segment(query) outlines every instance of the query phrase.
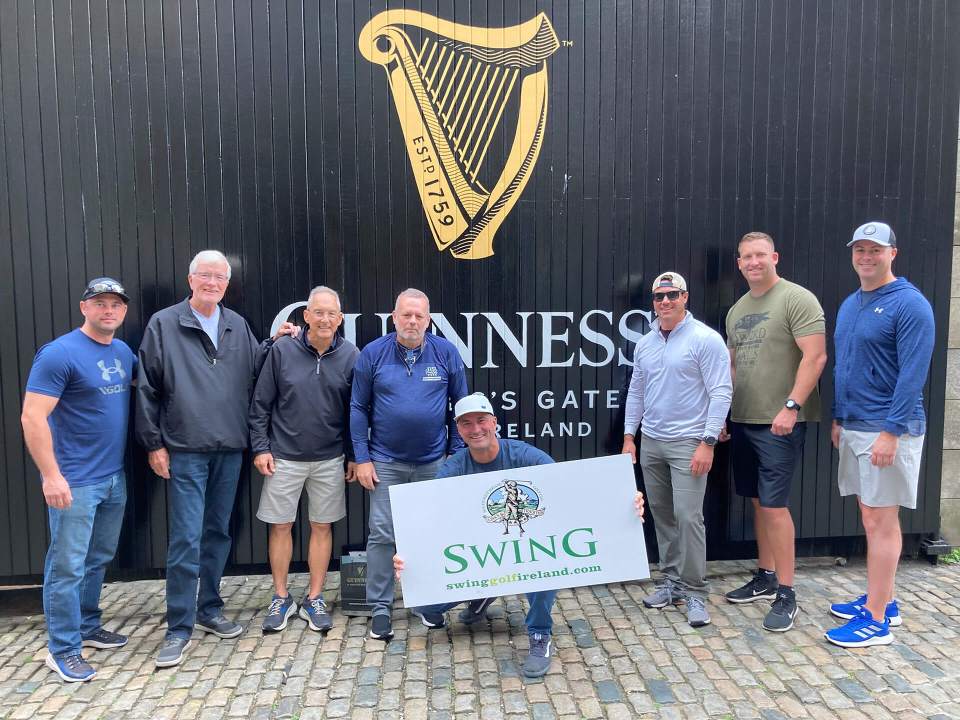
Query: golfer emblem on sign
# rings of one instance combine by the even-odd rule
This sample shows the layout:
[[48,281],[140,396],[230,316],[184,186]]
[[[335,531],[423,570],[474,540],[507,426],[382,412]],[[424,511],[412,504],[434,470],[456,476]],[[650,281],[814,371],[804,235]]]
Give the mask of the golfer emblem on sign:
[[511,525],[518,527],[521,538],[525,532],[524,524],[531,519],[542,516],[546,510],[542,505],[542,496],[539,490],[532,485],[511,480],[505,480],[500,484],[495,486],[488,491],[485,497],[484,507],[485,511],[484,518],[488,523],[502,523],[504,527],[503,535],[510,534]]

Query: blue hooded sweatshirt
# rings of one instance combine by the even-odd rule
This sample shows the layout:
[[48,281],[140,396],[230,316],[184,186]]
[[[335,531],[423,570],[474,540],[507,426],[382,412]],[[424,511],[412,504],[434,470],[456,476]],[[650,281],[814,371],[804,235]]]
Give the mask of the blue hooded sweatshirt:
[[838,423],[848,428],[875,432],[884,431],[898,436],[906,433],[923,434],[925,423],[922,392],[928,374],[935,337],[934,315],[930,304],[917,288],[902,277],[877,289],[864,305],[862,290],[858,290],[846,298],[838,313],[835,334],[835,389],[833,414]]

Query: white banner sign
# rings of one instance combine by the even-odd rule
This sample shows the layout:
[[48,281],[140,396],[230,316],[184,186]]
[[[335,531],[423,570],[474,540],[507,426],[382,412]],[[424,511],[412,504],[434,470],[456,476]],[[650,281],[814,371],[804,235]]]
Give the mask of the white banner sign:
[[397,552],[406,564],[402,576],[403,601],[406,607],[648,578],[649,572],[642,525],[634,510],[635,482],[629,455],[613,456],[440,479],[390,487]]

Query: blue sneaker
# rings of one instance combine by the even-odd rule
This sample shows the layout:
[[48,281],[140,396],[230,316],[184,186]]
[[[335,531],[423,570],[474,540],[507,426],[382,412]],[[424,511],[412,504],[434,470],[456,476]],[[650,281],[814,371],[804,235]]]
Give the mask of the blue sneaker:
[[310,598],[308,595],[304,597],[299,613],[300,617],[307,621],[309,628],[314,631],[321,632],[327,632],[332,628],[333,624],[332,619],[322,597]]
[[830,642],[841,647],[850,648],[867,647],[877,645],[886,645],[892,643],[893,637],[889,629],[889,623],[886,619],[881,623],[874,620],[868,611],[864,610],[860,614],[841,626],[825,632],[825,638]]
[[48,653],[45,660],[46,666],[58,674],[65,682],[85,682],[90,680],[96,675],[96,671],[89,665],[79,653],[63,657],[57,658]]
[[412,608],[411,613],[420,618],[422,624],[426,627],[432,629],[441,628],[445,626],[445,617],[443,613],[439,613],[429,612],[422,608]]
[[[849,620],[860,615],[866,606],[867,596],[864,594],[850,602],[844,603],[835,603],[830,606],[830,612],[836,617]],[[886,605],[885,616],[891,627],[896,627],[902,625],[902,620],[896,598]]]
[[551,636],[532,632],[529,636],[529,653],[522,666],[522,674],[528,678],[534,678],[541,677],[548,672],[551,662],[551,651],[552,647]]
[[265,632],[278,632],[283,630],[287,625],[288,619],[297,612],[297,606],[289,593],[284,597],[274,594],[262,624],[262,630]]

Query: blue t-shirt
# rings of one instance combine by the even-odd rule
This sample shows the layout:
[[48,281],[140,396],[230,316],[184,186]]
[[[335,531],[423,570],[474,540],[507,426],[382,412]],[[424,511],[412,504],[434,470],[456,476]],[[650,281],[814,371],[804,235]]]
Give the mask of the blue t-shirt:
[[215,349],[218,349],[218,337],[219,323],[221,312],[218,304],[209,318],[191,306],[191,310],[203,329],[212,342]]
[[123,470],[130,404],[130,387],[136,371],[136,359],[132,351],[123,341],[115,339],[108,345],[101,344],[77,329],[41,347],[37,352],[25,390],[60,399],[48,420],[52,432],[55,456],[61,472],[72,488],[102,482]]
[[485,464],[477,463],[471,456],[468,448],[464,448],[448,458],[442,465],[436,477],[440,478],[466,475],[527,467],[537,465],[553,464],[554,460],[549,455],[526,442],[508,439],[499,439],[499,452],[493,461]]

